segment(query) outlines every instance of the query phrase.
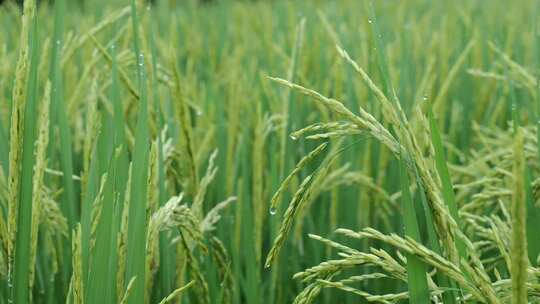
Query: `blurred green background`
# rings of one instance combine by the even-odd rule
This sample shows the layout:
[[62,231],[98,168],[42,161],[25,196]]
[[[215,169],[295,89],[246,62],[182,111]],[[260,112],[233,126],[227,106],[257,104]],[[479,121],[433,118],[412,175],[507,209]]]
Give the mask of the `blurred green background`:
[[[299,159],[318,145],[320,141],[294,140],[289,137],[290,132],[311,123],[332,120],[332,114],[318,108],[306,98],[270,82],[267,75],[286,78],[341,101],[354,112],[360,105],[379,119],[381,109],[361,79],[339,57],[334,45],[338,41],[382,88],[383,84],[377,62],[374,40],[363,1],[352,0],[330,1],[157,1],[142,18],[145,39],[152,35],[156,42],[160,74],[164,79],[171,76],[172,67],[177,67],[182,76],[184,94],[190,103],[199,175],[203,176],[209,152],[218,148],[216,164],[219,169],[214,182],[209,186],[205,210],[234,194],[238,199],[225,213],[214,234],[223,241],[231,260],[231,272],[234,282],[233,303],[290,303],[302,288],[302,283],[291,278],[295,273],[335,256],[327,247],[306,237],[308,232],[330,237],[338,226],[355,230],[372,227],[388,232],[402,233],[402,216],[398,202],[383,199],[399,191],[398,167],[390,152],[373,140],[364,136],[331,142],[333,147],[346,147],[332,165],[333,176],[312,199],[302,213],[276,264],[267,270],[263,268],[264,259],[279,227],[284,209],[301,180],[293,179],[293,185],[283,198],[275,216],[268,211],[271,196]],[[536,105],[532,102],[530,86],[520,85],[520,76],[505,69],[491,43],[527,68],[535,66],[533,19],[534,1],[473,0],[441,1],[414,0],[410,1],[374,1],[379,24],[387,46],[386,51],[392,80],[407,113],[418,103],[436,97],[442,89],[446,90],[436,114],[442,127],[451,163],[460,163],[460,154],[474,149],[472,122],[504,128],[511,116],[509,99],[520,105],[522,122],[535,121]],[[89,39],[69,57],[62,69],[69,124],[73,134],[73,162],[75,175],[82,171],[82,144],[85,138],[85,96],[89,95],[93,77],[102,91],[107,88],[110,67],[105,60],[96,59],[96,46]],[[6,139],[13,77],[19,41],[20,11],[16,5],[5,3],[0,8],[0,125]],[[69,1],[65,15],[66,45],[74,43],[113,12],[129,5],[128,1],[88,0]],[[114,40],[120,54],[119,62],[134,80],[135,72],[129,33],[123,26],[129,19],[120,17],[95,36],[106,47]],[[160,101],[168,130],[175,146],[182,143],[178,124],[169,110],[176,100],[164,81],[159,84]],[[46,5],[40,5],[38,16],[42,61],[47,63],[53,30],[52,11]],[[325,289],[316,303],[362,303],[362,298],[337,290]],[[221,290],[215,262],[207,261],[201,265],[208,278],[212,301],[217,304]],[[395,281],[380,281],[362,286],[371,293],[403,292],[407,287]],[[42,284],[35,291],[37,303],[55,302],[65,295],[66,285],[52,291]],[[442,88],[457,59],[472,40],[474,44],[448,88]],[[506,76],[516,84],[510,86],[494,78],[476,77],[475,70]],[[126,107],[127,129],[134,129],[135,109]],[[306,21],[301,43],[296,43],[301,19]],[[350,180],[346,178],[350,172],[362,174],[367,180]],[[377,244],[359,242],[353,247],[364,250]],[[179,194],[180,186],[169,188],[169,195]],[[57,170],[60,162],[53,157],[49,165]],[[158,299],[166,293],[156,289],[152,299]],[[311,165],[299,174],[302,178],[315,167]],[[130,99],[127,89],[122,87],[122,97]],[[185,296],[186,301],[198,303],[194,296]],[[0,154],[7,155],[7,146],[1,145]],[[45,64],[40,69],[40,75],[47,75]],[[159,131],[153,128],[150,132],[155,139]]]

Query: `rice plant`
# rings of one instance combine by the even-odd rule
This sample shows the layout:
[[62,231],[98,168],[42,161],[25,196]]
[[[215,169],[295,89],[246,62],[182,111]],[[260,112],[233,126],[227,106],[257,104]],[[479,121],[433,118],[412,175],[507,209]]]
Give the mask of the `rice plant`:
[[539,19],[540,1],[412,1],[394,2],[365,0],[321,1],[142,1],[47,1],[25,0],[0,3],[0,285],[0,303],[452,303],[540,303],[540,241],[538,234],[540,187]]

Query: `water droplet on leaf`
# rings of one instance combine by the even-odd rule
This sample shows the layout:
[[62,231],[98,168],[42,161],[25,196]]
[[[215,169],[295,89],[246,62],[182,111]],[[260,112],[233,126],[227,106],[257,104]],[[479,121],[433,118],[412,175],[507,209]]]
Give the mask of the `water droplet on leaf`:
[[139,56],[139,66],[141,66],[141,68],[144,64],[144,55],[141,53]]
[[269,210],[269,212],[271,215],[275,215],[277,211],[275,207],[271,207]]

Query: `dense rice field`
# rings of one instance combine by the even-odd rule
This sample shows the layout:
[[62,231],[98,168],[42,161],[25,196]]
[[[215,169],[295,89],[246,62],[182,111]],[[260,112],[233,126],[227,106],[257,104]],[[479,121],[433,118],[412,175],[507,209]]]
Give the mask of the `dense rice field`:
[[21,6],[9,1],[0,5],[0,304],[9,303],[396,303],[540,303],[540,85],[540,1],[426,1],[349,0],[331,1],[153,1],[49,1],[27,1]]

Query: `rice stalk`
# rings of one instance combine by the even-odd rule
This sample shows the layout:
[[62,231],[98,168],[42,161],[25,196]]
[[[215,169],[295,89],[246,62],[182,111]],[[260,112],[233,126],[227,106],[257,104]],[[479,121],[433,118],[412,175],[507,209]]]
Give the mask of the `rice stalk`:
[[[9,184],[10,200],[17,200],[11,202],[8,223],[8,233],[11,237],[11,241],[8,245],[8,263],[13,258],[12,269],[8,269],[8,285],[11,289],[9,298],[18,303],[27,303],[31,300],[29,291],[30,283],[30,274],[31,249],[33,172],[35,161],[36,117],[37,103],[38,61],[37,18],[35,14],[35,3],[26,3],[23,8],[23,30],[21,34],[22,50],[18,59],[28,61],[28,69],[25,62],[20,62],[17,74],[21,73],[19,80],[25,81],[19,85],[15,84],[14,90],[22,90],[24,85],[27,91],[25,95],[18,91],[14,92],[11,139],[16,141],[14,149],[10,151],[10,179]],[[28,47],[23,41],[29,40]],[[18,99],[25,98],[25,103]],[[15,140],[13,136],[20,136]],[[20,178],[18,182],[13,181]],[[20,141],[22,137],[22,147]],[[20,156],[15,156],[18,152]],[[24,110],[24,114],[20,113]]]
[[512,197],[511,218],[512,216],[511,266],[510,270],[512,279],[512,302],[517,304],[528,303],[527,296],[527,289],[525,288],[527,279],[527,249],[526,226],[526,211],[524,187],[524,167],[525,165],[523,153],[523,132],[519,128],[516,132],[516,137],[514,147],[514,166],[513,170],[514,180],[514,189]]
[[213,258],[218,265],[220,285],[221,289],[220,303],[229,304],[227,303],[232,303],[232,297],[234,285],[234,279],[231,268],[231,262],[224,245],[218,238],[212,237],[210,240],[212,247]]
[[8,237],[6,241],[8,264],[12,263],[17,224],[19,205],[20,170],[21,170],[23,142],[22,137],[24,130],[24,111],[27,100],[27,92],[26,88],[29,76],[30,65],[29,58],[30,47],[29,44],[30,23],[34,17],[35,8],[29,0],[24,7],[22,18],[21,32],[20,37],[21,44],[20,44],[12,96],[11,128],[10,129],[8,181],[8,192],[9,196],[8,203],[8,217],[7,229]]
[[437,96],[433,102],[434,112],[436,113],[443,114],[447,109],[447,103],[443,102],[447,95],[449,90],[450,86],[454,80],[459,70],[464,63],[467,57],[475,43],[474,40],[470,40],[465,47],[448,73],[438,92]]

